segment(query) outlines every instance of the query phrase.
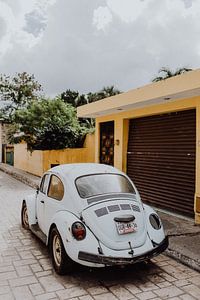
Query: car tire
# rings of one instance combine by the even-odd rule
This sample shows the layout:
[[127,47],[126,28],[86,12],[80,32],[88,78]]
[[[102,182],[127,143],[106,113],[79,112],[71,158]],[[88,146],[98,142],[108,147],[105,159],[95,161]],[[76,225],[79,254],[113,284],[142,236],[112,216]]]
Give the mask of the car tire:
[[23,228],[27,230],[29,229],[29,225],[28,216],[27,206],[25,202],[23,202],[21,212],[21,223]]
[[56,227],[54,227],[51,231],[50,236],[50,240],[49,244],[50,252],[51,257],[53,266],[57,274],[62,275],[68,274],[72,272],[74,264],[73,263],[73,262],[68,256],[66,252],[63,244],[62,239]]

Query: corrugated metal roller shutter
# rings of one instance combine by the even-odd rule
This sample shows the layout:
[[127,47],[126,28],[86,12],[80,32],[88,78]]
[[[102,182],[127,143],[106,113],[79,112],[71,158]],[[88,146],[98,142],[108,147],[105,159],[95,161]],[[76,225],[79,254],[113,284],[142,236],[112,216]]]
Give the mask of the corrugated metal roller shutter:
[[193,215],[195,184],[195,158],[196,136],[196,110],[184,111],[154,116],[135,119],[130,120],[129,131],[129,137],[127,161],[127,173],[136,185],[142,197],[143,201],[159,207],[170,209],[188,215]]

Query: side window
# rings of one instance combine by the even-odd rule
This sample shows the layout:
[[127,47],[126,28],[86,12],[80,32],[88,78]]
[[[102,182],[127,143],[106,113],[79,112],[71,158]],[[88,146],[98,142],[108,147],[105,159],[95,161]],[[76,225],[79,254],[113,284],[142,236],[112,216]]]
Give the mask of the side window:
[[57,176],[53,175],[52,174],[50,181],[48,192],[48,197],[54,198],[54,199],[58,200],[62,200],[62,199],[64,195],[64,187],[62,182]]
[[40,186],[40,192],[44,193],[45,194],[46,194],[48,181],[49,175],[47,174],[45,174],[42,179]]

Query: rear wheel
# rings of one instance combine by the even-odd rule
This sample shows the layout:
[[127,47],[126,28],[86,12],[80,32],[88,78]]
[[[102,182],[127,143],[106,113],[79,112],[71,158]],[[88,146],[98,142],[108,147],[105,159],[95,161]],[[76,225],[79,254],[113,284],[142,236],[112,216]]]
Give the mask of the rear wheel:
[[23,228],[28,229],[29,229],[29,225],[28,216],[27,206],[25,202],[23,202],[21,213],[21,223]]
[[74,265],[71,259],[67,256],[61,237],[56,227],[55,227],[51,230],[50,237],[50,252],[53,266],[57,274],[62,275],[71,273],[73,269],[73,265]]

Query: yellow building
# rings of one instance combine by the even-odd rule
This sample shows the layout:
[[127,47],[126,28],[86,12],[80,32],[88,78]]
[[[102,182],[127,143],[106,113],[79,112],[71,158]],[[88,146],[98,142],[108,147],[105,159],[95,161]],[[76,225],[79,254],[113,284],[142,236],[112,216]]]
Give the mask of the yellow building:
[[78,163],[87,162],[94,162],[94,134],[88,134],[85,139],[84,144],[82,148],[68,148],[57,150],[35,150],[31,152],[27,150],[27,143],[14,144],[14,164],[15,168],[17,168],[38,176],[42,176],[44,172],[53,167],[60,164]]
[[138,88],[103,100],[79,107],[78,112],[78,117],[91,117],[96,119],[95,154],[95,161],[98,162],[111,164],[127,173],[135,183],[144,201],[152,205],[190,216],[195,216],[195,222],[200,224],[200,69]]

